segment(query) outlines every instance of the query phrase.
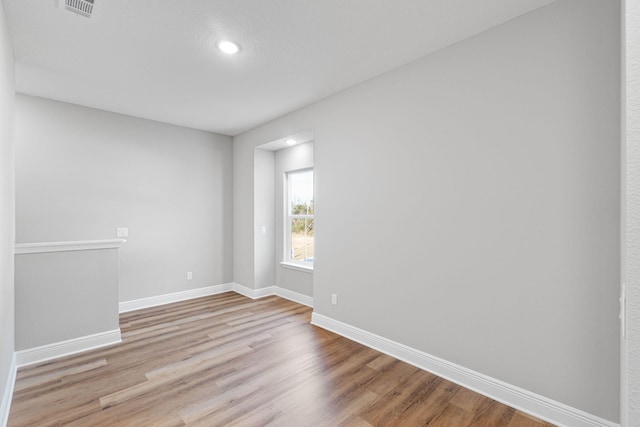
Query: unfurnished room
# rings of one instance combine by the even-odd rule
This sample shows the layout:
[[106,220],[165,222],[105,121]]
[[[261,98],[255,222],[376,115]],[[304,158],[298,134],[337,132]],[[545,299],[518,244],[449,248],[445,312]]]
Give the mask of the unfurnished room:
[[640,427],[640,0],[2,0],[0,10],[0,426],[269,426]]

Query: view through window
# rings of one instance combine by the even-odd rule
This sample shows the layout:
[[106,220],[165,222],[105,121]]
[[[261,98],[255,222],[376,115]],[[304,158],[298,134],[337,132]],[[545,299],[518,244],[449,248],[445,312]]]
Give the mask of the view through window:
[[314,196],[313,191],[314,185],[313,169],[306,170],[287,173],[288,203],[287,246],[288,261],[312,265],[314,258]]

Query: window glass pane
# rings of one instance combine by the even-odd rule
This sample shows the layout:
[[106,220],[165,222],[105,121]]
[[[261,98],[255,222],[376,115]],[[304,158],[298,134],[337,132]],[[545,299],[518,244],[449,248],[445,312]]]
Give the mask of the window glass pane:
[[290,173],[288,179],[289,179],[290,193],[290,214],[297,215],[313,215],[313,173],[312,169],[307,171]]
[[314,242],[314,220],[310,218],[295,218],[291,220],[291,260],[298,261],[313,262]]

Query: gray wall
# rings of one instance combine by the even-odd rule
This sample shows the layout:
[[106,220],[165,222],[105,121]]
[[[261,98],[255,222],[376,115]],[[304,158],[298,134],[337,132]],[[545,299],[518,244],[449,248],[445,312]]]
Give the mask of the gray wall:
[[5,386],[10,373],[11,362],[14,352],[14,276],[13,249],[15,232],[14,209],[14,157],[13,134],[14,88],[14,66],[13,53],[8,34],[3,7],[0,3],[0,402],[4,401]]
[[640,426],[640,43],[640,0],[626,0],[626,42],[623,46],[626,50],[626,97],[624,101],[626,105],[626,143],[623,158],[626,169],[626,185],[623,189],[626,204],[624,214],[623,232],[626,236],[625,246],[626,252],[623,256],[623,265],[626,269],[625,279],[627,284],[627,342],[623,342],[623,392],[628,399],[628,404],[624,401],[622,418],[630,426]]
[[118,249],[90,250],[25,254],[15,255],[15,320],[16,350],[23,350],[63,341],[115,330],[119,328],[118,304]]
[[[255,289],[254,245],[255,241],[254,198],[254,145],[233,143],[233,150],[233,267],[233,281],[244,286]],[[238,193],[244,197],[238,198]]]
[[[254,263],[254,288],[262,288],[275,285],[274,244],[275,235],[274,230],[274,152],[256,149],[254,155]],[[264,233],[261,231],[264,226]]]
[[[314,277],[314,308],[317,312],[612,421],[619,419],[619,327],[618,323],[620,182],[619,2],[594,0],[562,0],[234,138],[235,212],[253,212],[253,147],[307,128],[315,131],[316,213],[317,238]],[[253,241],[240,232],[234,236],[235,253],[253,253]],[[236,257],[234,267],[236,282],[252,261]],[[236,215],[235,230],[252,229],[251,217]],[[330,305],[330,293],[339,294],[339,306]]]
[[[230,137],[150,121],[44,99],[18,95],[16,101],[16,237],[18,243],[107,239],[116,238],[116,227],[129,227],[129,237],[120,250],[120,302],[225,283],[232,281],[232,146]],[[186,274],[193,271],[193,280],[187,281]]]
[[283,259],[285,250],[283,240],[280,236],[284,236],[285,211],[284,188],[284,174],[290,171],[313,167],[313,143],[307,143],[280,150],[275,152],[275,231],[275,248],[276,284],[280,287],[308,296],[313,296],[313,274],[310,272],[306,272],[283,267],[279,264]]

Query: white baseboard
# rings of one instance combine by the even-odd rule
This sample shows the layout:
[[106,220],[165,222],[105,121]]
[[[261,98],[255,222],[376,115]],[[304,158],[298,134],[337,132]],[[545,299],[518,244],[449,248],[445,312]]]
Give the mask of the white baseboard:
[[298,303],[309,307],[313,307],[313,297],[302,294],[280,287],[276,287],[275,295]]
[[393,341],[352,326],[317,313],[313,313],[311,323],[403,361],[434,374],[500,402],[539,418],[560,426],[573,427],[620,427],[617,424],[504,382]]
[[114,330],[54,343],[25,350],[16,351],[16,361],[17,367],[21,367],[46,361],[52,359],[83,352],[110,345],[116,344],[121,342],[121,332],[119,328]]
[[119,303],[119,312],[122,313],[166,304],[176,302],[227,292],[233,290],[234,284],[228,283],[224,284],[211,286],[167,294],[145,298],[122,302]]
[[[251,298],[256,299],[257,299],[269,296],[275,295],[276,293],[277,286],[268,286],[270,287],[261,288],[253,290],[252,289],[252,294]],[[245,290],[249,288],[243,287]],[[234,292],[235,290],[235,283],[234,285]]]
[[16,377],[17,368],[16,359],[16,355],[14,352],[11,362],[7,379],[5,384],[4,389],[0,403],[0,426],[7,426],[8,421]]
[[271,286],[264,288],[257,289],[253,289],[237,283],[232,283],[232,290],[235,292],[252,299],[256,299],[265,297],[275,295],[276,286]]
[[271,286],[257,289],[253,289],[237,283],[228,283],[217,285],[151,297],[122,302],[119,303],[119,312],[122,313],[192,299],[232,291],[252,299],[257,299],[274,295],[308,306],[313,308],[313,297],[302,294],[283,288],[276,286]]
[[294,291],[276,286],[272,286],[256,289],[252,289],[237,283],[233,283],[233,291],[253,299],[257,299],[274,295],[293,301],[306,306],[313,307],[313,297],[298,293]]

